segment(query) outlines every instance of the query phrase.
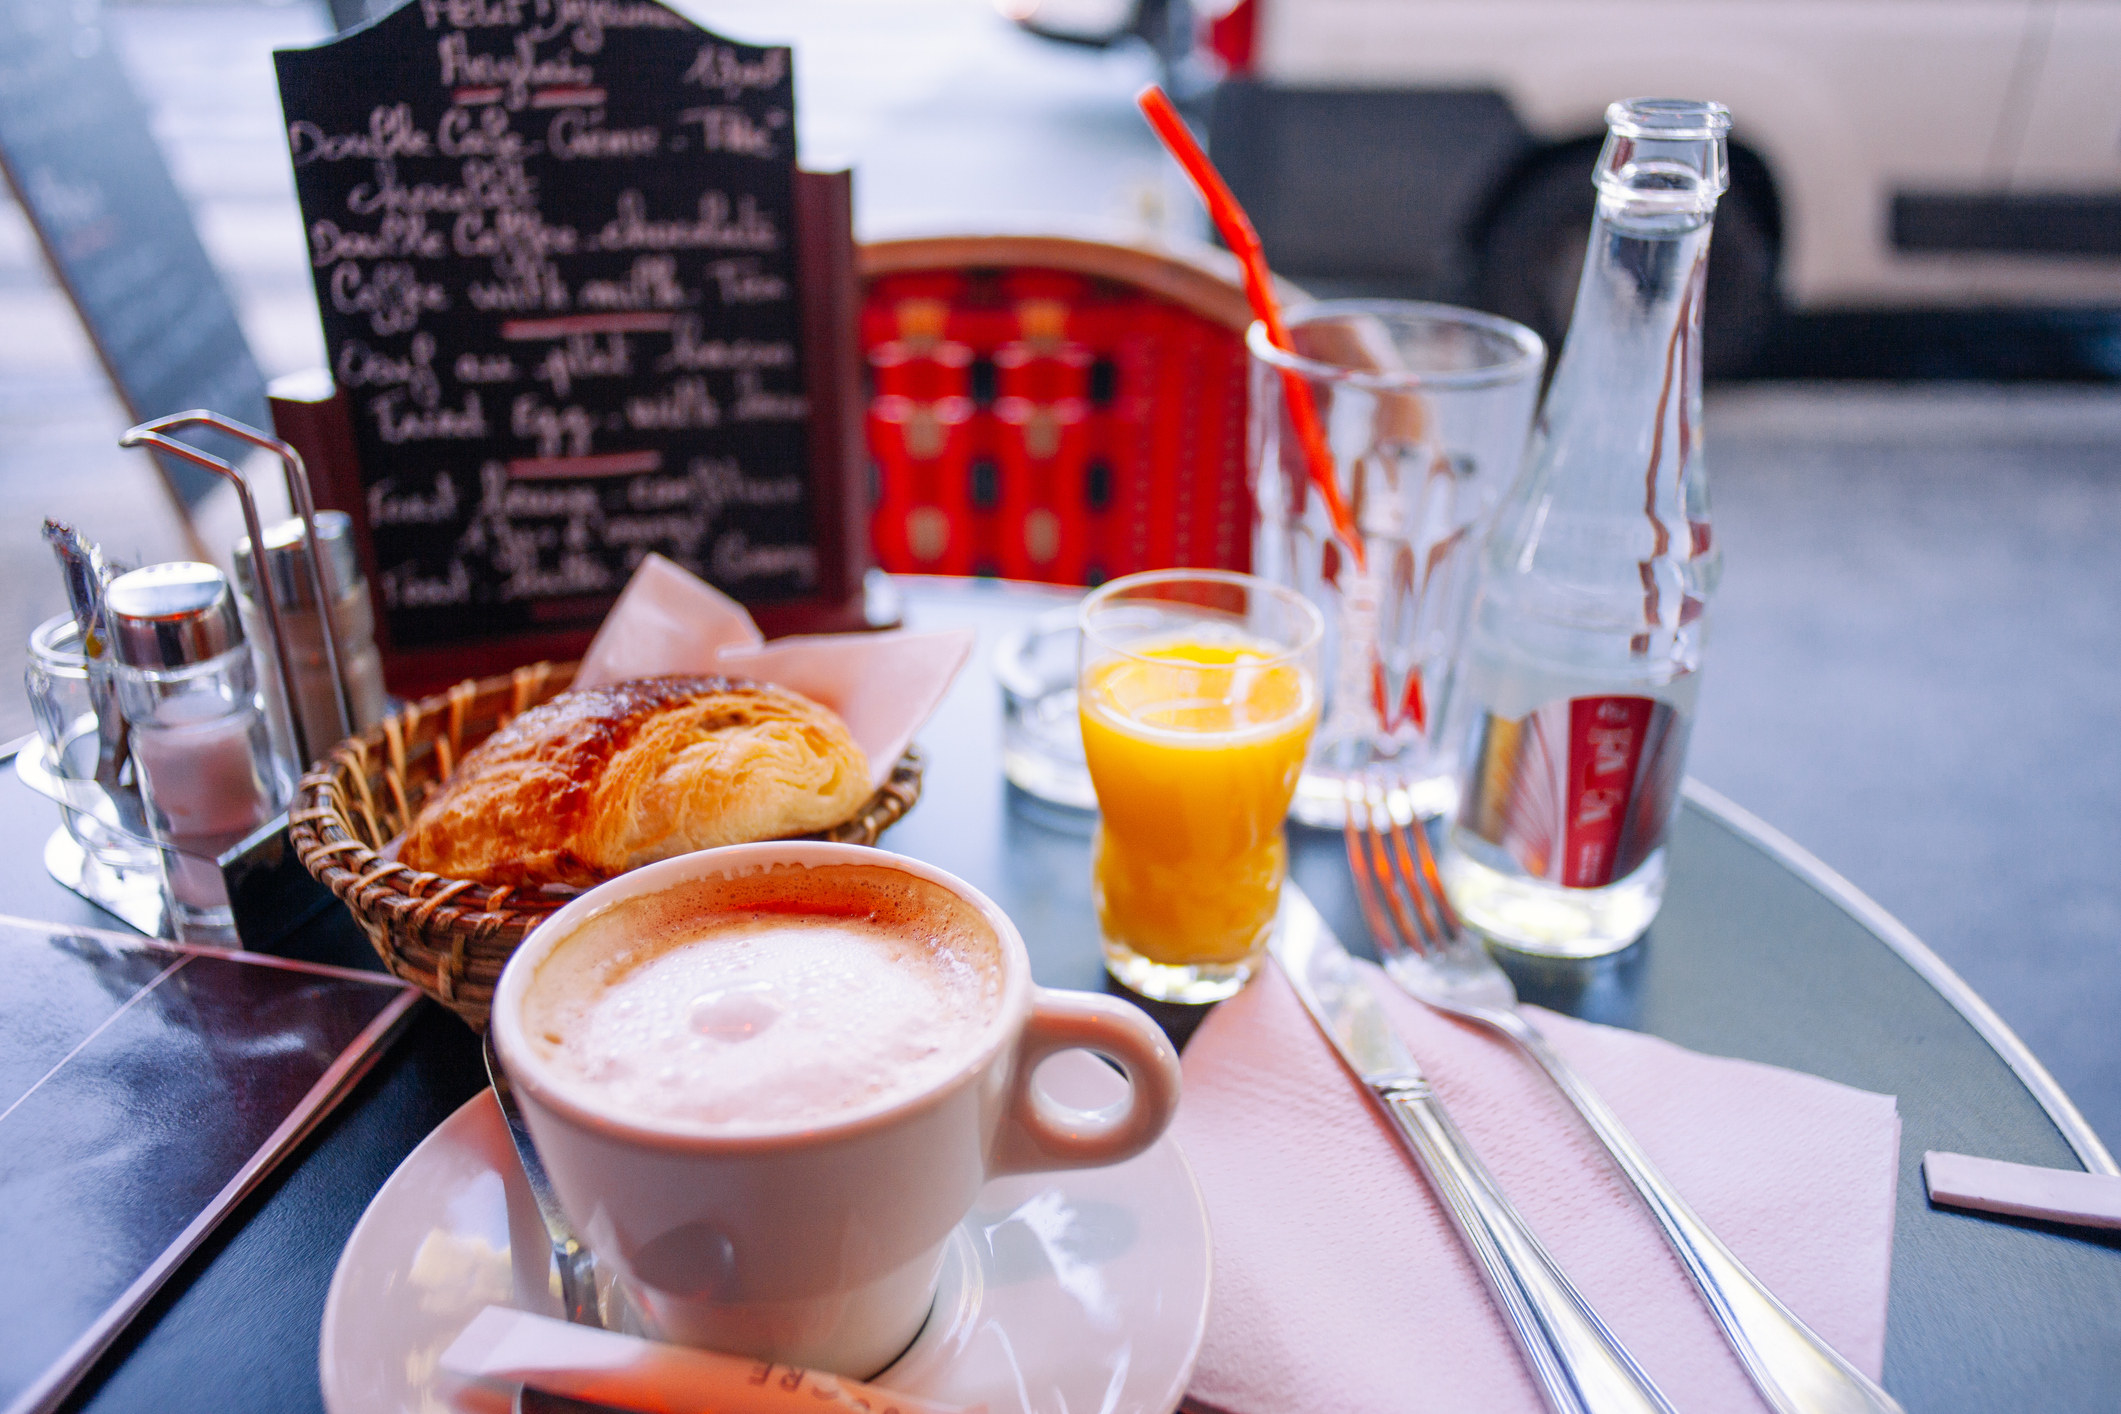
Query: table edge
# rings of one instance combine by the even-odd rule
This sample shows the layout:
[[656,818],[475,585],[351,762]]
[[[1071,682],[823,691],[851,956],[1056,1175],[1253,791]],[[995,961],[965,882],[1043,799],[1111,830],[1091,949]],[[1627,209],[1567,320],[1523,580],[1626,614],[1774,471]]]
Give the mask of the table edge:
[[1696,778],[1688,777],[1682,786],[1686,801],[1771,855],[1839,905],[1907,963],[1977,1031],[2036,1099],[2088,1172],[2121,1177],[2121,1167],[2057,1081],[1990,1005],[1962,978],[1903,923],[1825,863],[1771,825]]

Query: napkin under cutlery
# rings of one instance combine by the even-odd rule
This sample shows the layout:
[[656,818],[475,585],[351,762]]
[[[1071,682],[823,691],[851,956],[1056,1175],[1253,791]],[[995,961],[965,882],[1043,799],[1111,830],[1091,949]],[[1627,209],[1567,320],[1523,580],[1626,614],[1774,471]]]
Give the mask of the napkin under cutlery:
[[[1327,1047],[1278,970],[1208,1017],[1184,1053],[1185,1091],[1174,1130],[1198,1175],[1215,1235],[1216,1268],[1207,1335],[1189,1400],[1232,1414],[1449,1410],[1538,1414],[1544,1407],[1473,1265],[1402,1148]],[[1558,1050],[1580,1067],[1706,1221],[1793,1311],[1874,1379],[1881,1370],[1900,1128],[1894,1099],[1767,1065],[1697,1054],[1658,1039],[1538,1011],[1537,1022]],[[1649,1215],[1554,1089],[1512,1049],[1409,999],[1373,970],[1390,1017],[1463,1130],[1554,1257],[1681,1412],[1766,1409]]]

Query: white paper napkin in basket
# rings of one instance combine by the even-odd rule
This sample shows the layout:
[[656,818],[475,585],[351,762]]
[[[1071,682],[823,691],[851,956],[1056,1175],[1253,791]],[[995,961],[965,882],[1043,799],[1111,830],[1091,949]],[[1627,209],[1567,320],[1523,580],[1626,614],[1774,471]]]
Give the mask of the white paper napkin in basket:
[[765,642],[744,607],[667,559],[650,554],[637,569],[584,656],[574,685],[591,686],[634,678],[678,674],[719,674],[770,683],[802,693],[838,712],[868,759],[872,788],[879,787],[944,695],[974,648],[976,634],[969,629],[925,633],[893,632],[797,636]]

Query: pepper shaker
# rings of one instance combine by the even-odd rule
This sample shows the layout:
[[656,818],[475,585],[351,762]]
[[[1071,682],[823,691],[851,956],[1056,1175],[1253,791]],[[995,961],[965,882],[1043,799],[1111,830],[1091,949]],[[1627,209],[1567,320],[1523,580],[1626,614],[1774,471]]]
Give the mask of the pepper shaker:
[[106,591],[118,703],[128,723],[132,756],[143,787],[148,825],[164,855],[165,885],[180,937],[230,936],[233,918],[216,857],[283,809],[291,789],[291,772],[273,742],[256,669],[229,584],[212,565],[173,562],[132,571],[112,581]]
[[263,556],[254,553],[247,534],[235,546],[234,563],[243,625],[253,641],[266,641],[270,634],[259,600],[268,591],[277,607],[296,681],[292,693],[279,689],[275,659],[259,655],[269,692],[278,692],[300,724],[300,736],[317,754],[349,733],[360,732],[385,716],[386,698],[380,655],[374,640],[374,611],[353,545],[351,519],[343,512],[327,510],[315,513],[319,557],[317,565],[330,606],[340,674],[352,720],[342,721],[324,643],[323,624],[304,554],[304,527],[298,516],[265,530]]

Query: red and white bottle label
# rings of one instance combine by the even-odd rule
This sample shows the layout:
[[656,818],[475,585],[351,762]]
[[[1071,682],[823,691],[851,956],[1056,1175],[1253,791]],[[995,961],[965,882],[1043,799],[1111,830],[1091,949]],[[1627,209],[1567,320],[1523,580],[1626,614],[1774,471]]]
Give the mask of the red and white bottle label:
[[1474,744],[1459,825],[1507,852],[1528,874],[1568,887],[1598,888],[1631,874],[1663,841],[1677,797],[1689,723],[1670,703],[1637,695],[1571,698],[1549,703],[1516,721],[1486,715]]

